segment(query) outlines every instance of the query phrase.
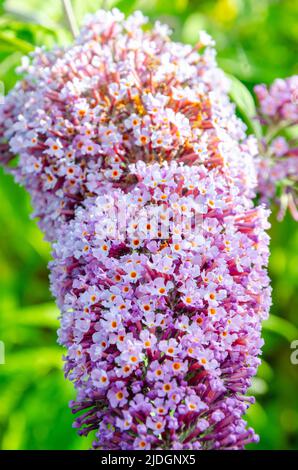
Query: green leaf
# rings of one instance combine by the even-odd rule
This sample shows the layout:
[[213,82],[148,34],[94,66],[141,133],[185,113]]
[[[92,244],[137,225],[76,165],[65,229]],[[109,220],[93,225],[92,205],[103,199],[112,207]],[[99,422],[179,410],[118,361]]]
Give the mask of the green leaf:
[[298,125],[294,125],[294,126],[287,127],[284,132],[285,132],[286,136],[290,139],[297,140],[298,138]]
[[259,377],[267,382],[271,381],[274,375],[273,369],[272,368],[265,359],[262,359],[262,361],[258,369],[258,374],[257,372],[258,377]]
[[234,76],[227,73],[226,75],[230,82],[231,86],[230,92],[230,96],[232,100],[235,104],[242,117],[248,126],[248,130],[251,131],[259,138],[262,136],[262,128],[260,124],[256,118],[257,114],[255,103],[253,97],[250,92],[243,83]]
[[197,12],[188,16],[186,20],[183,25],[182,34],[182,38],[184,42],[193,44],[198,41],[199,35],[199,33],[198,35],[200,29],[206,29],[206,20],[205,16],[198,12]]
[[267,320],[263,322],[263,328],[267,330],[275,333],[283,337],[288,341],[290,342],[298,337],[298,331],[295,325],[284,319],[277,316],[271,314]]
[[248,391],[248,394],[257,395],[262,395],[266,394],[268,390],[268,386],[267,382],[263,379],[259,377],[253,377],[252,380],[252,384]]
[[260,403],[257,402],[253,404],[253,405],[249,407],[246,413],[246,417],[248,420],[249,424],[254,426],[257,430],[257,432],[260,428],[264,428],[268,423],[268,417],[265,410],[264,409]]
[[58,318],[59,312],[56,306],[52,303],[46,303],[34,306],[30,306],[26,308],[20,309],[16,311],[7,313],[6,325],[9,325],[9,323],[13,323],[15,325],[29,326],[42,327],[52,328],[54,329],[58,328],[59,324]]
[[6,57],[5,59],[1,61],[0,66],[0,74],[4,79],[6,74],[9,74],[10,70],[16,67],[20,62],[22,55],[20,52],[14,52]]
[[6,355],[6,362],[2,372],[3,375],[15,373],[20,373],[23,375],[30,373],[36,373],[39,375],[46,375],[50,369],[54,368],[59,370],[62,369],[62,347],[61,350],[56,346],[51,347],[42,347],[31,349],[23,349],[17,352],[11,353]]
[[26,54],[30,52],[34,49],[33,45],[23,40],[11,35],[4,32],[0,32],[0,51],[10,51],[14,52],[17,51]]

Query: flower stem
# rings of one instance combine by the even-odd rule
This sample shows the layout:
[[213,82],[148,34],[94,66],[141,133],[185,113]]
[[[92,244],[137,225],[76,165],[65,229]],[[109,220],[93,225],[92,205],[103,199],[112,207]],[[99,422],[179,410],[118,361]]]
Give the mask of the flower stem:
[[63,7],[68,23],[69,28],[74,38],[78,36],[79,31],[77,23],[72,5],[71,0],[62,0]]

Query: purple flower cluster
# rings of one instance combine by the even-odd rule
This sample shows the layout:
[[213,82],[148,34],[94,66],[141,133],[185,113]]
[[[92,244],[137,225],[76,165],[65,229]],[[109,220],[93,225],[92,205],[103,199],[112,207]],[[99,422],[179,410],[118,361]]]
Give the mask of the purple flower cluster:
[[[254,158],[257,154],[256,139],[246,137],[244,124],[237,118],[227,95],[228,82],[216,64],[212,38],[202,32],[196,47],[171,42],[168,27],[157,23],[149,31],[144,17],[138,12],[126,19],[117,9],[110,12],[101,11],[89,18],[73,46],[48,52],[39,49],[22,68],[26,76],[8,95],[0,111],[0,154],[2,161],[31,194],[34,208],[47,238],[53,242],[53,261],[50,265],[52,291],[61,310],[60,344],[66,345],[65,372],[77,389],[77,400],[71,404],[74,413],[80,413],[75,422],[81,434],[96,431],[94,446],[103,449],[238,449],[257,439],[252,429],[247,429],[243,416],[253,398],[244,396],[259,363],[262,320],[267,317],[270,304],[270,288],[266,270],[268,255],[267,210],[253,205],[256,181]],[[19,159],[17,165],[11,165],[16,154]]]
[[224,163],[247,192],[255,185],[252,157],[257,151],[254,138],[246,139],[243,123],[236,118],[233,107],[227,98],[228,82],[223,73],[216,65],[213,41],[203,32],[195,48],[170,41],[168,27],[157,22],[151,31],[142,28],[147,19],[139,12],[126,19],[117,9],[110,12],[100,11],[97,15],[90,17],[74,45],[67,49],[59,49],[49,52],[38,49],[32,55],[32,61],[25,60],[20,70],[26,73],[24,79],[9,93],[0,109],[0,159],[7,164],[18,154],[19,164],[12,169],[17,181],[24,185],[31,194],[35,214],[40,220],[40,225],[49,240],[56,240],[56,230],[62,222],[70,220],[74,215],[75,208],[87,198],[96,196],[115,186],[129,188],[136,178],[127,172],[128,165],[139,160],[147,162],[175,160],[189,164],[207,160],[210,167]]
[[[267,317],[270,301],[269,281],[265,270],[268,254],[268,236],[263,232],[268,225],[264,208],[253,208],[249,199],[236,191],[232,194],[230,179],[218,168],[209,171],[203,164],[192,167],[170,163],[148,165],[139,161],[131,170],[138,178],[138,182],[130,192],[115,190],[77,211],[76,218],[61,230],[59,240],[54,246],[54,260],[51,264],[52,289],[62,313],[59,340],[67,349],[65,372],[78,390],[77,402],[72,403],[73,412],[82,411],[75,424],[83,435],[96,430],[95,447],[106,449],[237,449],[257,439],[252,429],[247,429],[242,417],[251,401],[245,394],[259,363],[258,355],[263,342],[260,336],[262,320]],[[149,218],[134,215],[149,214],[152,207],[160,209],[160,220],[165,213],[168,221],[169,238],[152,238]],[[119,233],[115,227],[109,232],[106,228],[111,224],[110,209],[114,206],[126,208],[126,232]],[[184,225],[174,223],[181,214],[189,214]]]
[[259,118],[266,131],[264,137],[260,143],[260,151],[263,157],[259,160],[258,171],[258,191],[261,196],[261,200],[268,203],[272,200],[276,200],[281,207],[277,218],[282,219],[288,207],[295,220],[298,220],[298,212],[297,208],[298,198],[297,194],[298,162],[298,142],[297,133],[291,131],[298,123],[298,76],[293,76],[286,79],[278,79],[268,88],[264,85],[259,85],[255,87],[255,92],[259,102]]

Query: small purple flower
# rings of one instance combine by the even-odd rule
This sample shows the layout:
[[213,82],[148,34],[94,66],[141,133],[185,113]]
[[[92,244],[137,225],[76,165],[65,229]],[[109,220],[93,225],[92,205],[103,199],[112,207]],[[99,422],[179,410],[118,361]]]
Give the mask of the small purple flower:
[[111,406],[114,408],[119,407],[123,407],[127,402],[128,391],[125,389],[121,388],[122,384],[121,381],[118,386],[114,391],[114,389],[110,389],[107,393],[107,397]]

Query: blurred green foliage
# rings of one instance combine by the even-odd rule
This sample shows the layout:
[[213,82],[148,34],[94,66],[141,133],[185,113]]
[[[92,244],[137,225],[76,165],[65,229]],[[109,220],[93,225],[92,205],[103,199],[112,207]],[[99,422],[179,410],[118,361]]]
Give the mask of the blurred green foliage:
[[[72,417],[66,403],[74,397],[73,387],[63,378],[61,356],[63,351],[56,343],[56,333],[58,312],[49,294],[47,264],[50,254],[49,245],[44,242],[35,221],[29,221],[30,203],[24,190],[16,186],[11,178],[0,171],[0,339],[5,343],[6,363],[0,366],[0,449],[88,449],[92,438],[79,438],[71,427]],[[251,89],[255,83],[272,81],[276,77],[284,77],[298,72],[297,56],[298,32],[298,2],[290,0],[204,0],[200,1],[190,0],[126,0],[102,2],[98,0],[72,0],[78,21],[87,13],[94,11],[103,5],[107,8],[117,6],[127,13],[139,8],[153,20],[158,19],[171,25],[175,39],[192,43],[196,42],[199,29],[206,29],[216,39],[219,63],[227,73],[234,75]],[[273,288],[273,304],[271,317],[264,326],[264,359],[250,391],[258,398],[248,413],[248,421],[261,436],[261,442],[249,448],[268,449],[298,449],[298,366],[290,363],[290,342],[298,337],[297,321],[298,227],[288,215],[282,223],[277,223],[272,214],[270,271]],[[60,0],[45,2],[41,0],[0,0],[0,80],[4,82],[6,91],[13,86],[17,78],[15,70],[22,56],[37,46],[51,47],[55,44],[64,44],[71,41],[71,35],[67,31]],[[245,92],[237,89],[238,110],[246,115],[253,104],[247,110]]]

